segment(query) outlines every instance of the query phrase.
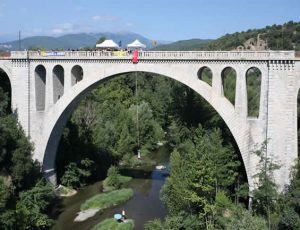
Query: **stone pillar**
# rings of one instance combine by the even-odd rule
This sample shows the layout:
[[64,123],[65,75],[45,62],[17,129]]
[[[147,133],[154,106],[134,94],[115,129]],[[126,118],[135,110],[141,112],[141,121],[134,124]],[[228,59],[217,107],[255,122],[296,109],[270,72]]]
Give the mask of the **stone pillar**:
[[221,96],[222,94],[223,96],[223,93],[222,78],[221,73],[222,69],[217,67],[214,67],[211,69],[212,73],[212,86],[213,90],[215,93],[216,94]]
[[248,210],[251,211],[252,211],[253,197],[249,195],[248,204]]
[[53,72],[53,66],[51,66],[47,65],[46,67],[45,65],[46,71],[46,100],[45,111],[48,111],[49,109],[53,104],[53,75],[52,70]]
[[46,180],[55,186],[57,185],[57,178],[55,169],[49,169],[44,171],[44,176]]
[[12,63],[12,78],[15,80],[11,83],[12,91],[12,106],[13,110],[12,112],[17,116],[18,120],[22,126],[27,136],[30,136],[30,96],[29,92],[30,88],[30,79],[28,65],[27,61],[22,59],[23,60],[14,60]]
[[72,82],[71,69],[69,65],[65,65],[63,66],[64,70],[64,94],[68,92],[72,86]]
[[284,61],[273,61],[270,65],[269,86],[267,132],[268,138],[267,151],[268,157],[273,160],[271,161],[280,165],[280,169],[274,171],[274,178],[280,190],[284,189],[284,185],[289,184],[289,177],[290,171],[298,156],[297,151],[297,95],[298,87],[296,83],[297,81],[297,77],[293,66]]
[[246,77],[245,68],[239,68],[236,68],[236,78],[235,105],[235,111],[240,117],[245,118],[247,117],[247,113],[248,109],[247,104],[247,94],[246,81]]

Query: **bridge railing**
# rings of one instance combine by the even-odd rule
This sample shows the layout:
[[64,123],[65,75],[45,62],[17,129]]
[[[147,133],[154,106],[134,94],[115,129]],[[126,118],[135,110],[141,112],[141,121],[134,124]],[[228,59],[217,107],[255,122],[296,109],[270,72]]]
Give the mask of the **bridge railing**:
[[176,51],[166,51],[168,52],[160,51],[148,51],[139,53],[139,56],[144,59],[192,59],[199,60],[197,59],[214,60],[253,60],[284,59],[282,60],[291,59],[295,58],[295,51],[180,51],[182,52]]
[[[296,56],[295,51],[143,51],[139,53],[139,58],[147,60],[215,60],[294,60]],[[10,58],[11,59],[24,59],[28,58],[33,59],[131,59],[132,56],[130,52],[124,51],[27,51],[12,51],[10,57],[4,57],[4,59]]]

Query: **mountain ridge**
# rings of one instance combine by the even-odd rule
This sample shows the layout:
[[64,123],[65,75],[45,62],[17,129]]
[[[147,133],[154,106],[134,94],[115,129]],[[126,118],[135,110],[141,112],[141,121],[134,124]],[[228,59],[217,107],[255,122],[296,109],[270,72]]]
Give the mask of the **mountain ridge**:
[[[125,48],[127,44],[137,39],[146,44],[147,49],[165,51],[177,51],[217,50],[234,50],[239,46],[243,45],[248,39],[255,38],[259,35],[268,43],[268,48],[272,50],[300,50],[300,22],[290,21],[281,25],[273,25],[258,29],[250,29],[246,31],[236,32],[231,34],[227,34],[216,39],[197,39],[199,38],[178,41],[174,42],[167,42],[167,44],[162,44],[162,41],[157,41],[158,45],[154,45],[154,41],[136,33],[124,31],[118,32],[81,33],[73,34],[66,34],[58,37],[46,36],[36,36],[25,38],[20,41],[22,45],[21,50],[37,48],[54,49],[75,49],[88,48],[93,49],[98,39],[102,37],[113,40],[117,43],[122,42],[122,48]],[[0,50],[18,50],[19,44],[18,40],[4,43],[0,43]]]
[[268,45],[268,49],[273,50],[293,50],[300,51],[300,22],[289,21],[289,22],[279,25],[268,25],[263,28],[255,29],[249,29],[246,31],[236,32],[231,34],[227,34],[216,39],[210,41],[201,39],[197,41],[192,41],[186,40],[155,47],[153,50],[163,50],[167,51],[178,50],[193,50],[198,51],[204,50],[208,51],[225,50],[236,50],[237,46],[242,46],[247,40],[252,38],[256,39],[259,34],[263,40],[267,41]]
[[[56,37],[52,36],[34,36],[28,37],[21,39],[21,50],[36,49],[42,48],[50,50],[51,49],[62,49],[66,50],[70,49],[93,48],[94,48],[98,39],[103,37],[114,40],[117,44],[121,41],[123,49],[128,44],[132,42],[136,39],[145,44],[149,48],[153,48],[153,41],[139,34],[131,32],[121,31],[123,32],[109,32],[89,33],[85,33],[67,34],[60,36]],[[1,43],[0,44],[0,50],[10,51],[19,49],[19,41],[17,40]]]

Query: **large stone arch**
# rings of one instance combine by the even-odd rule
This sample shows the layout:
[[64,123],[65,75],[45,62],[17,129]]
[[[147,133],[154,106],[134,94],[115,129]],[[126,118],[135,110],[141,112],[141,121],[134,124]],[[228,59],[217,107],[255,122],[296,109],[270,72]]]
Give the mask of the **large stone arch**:
[[8,77],[10,81],[10,82],[12,86],[12,77],[11,68],[7,67],[11,64],[7,61],[1,61],[0,64],[0,69],[4,71]]
[[245,167],[250,188],[254,187],[251,180],[252,176],[247,139],[248,128],[247,121],[236,113],[233,105],[221,94],[216,93],[216,91],[206,83],[198,79],[197,73],[201,66],[197,65],[173,65],[171,68],[170,65],[160,65],[157,67],[153,64],[140,63],[136,65],[126,63],[122,64],[118,64],[118,68],[112,63],[106,64],[105,69],[100,67],[96,69],[94,68],[86,68],[82,66],[85,73],[83,80],[74,85],[71,90],[67,91],[45,115],[44,120],[42,137],[36,146],[35,158],[43,163],[43,169],[47,178],[56,184],[55,165],[55,160],[57,147],[64,127],[71,114],[82,98],[94,88],[103,82],[115,76],[125,73],[139,71],[159,74],[185,84],[196,92],[212,105],[222,118],[229,128],[239,148]]

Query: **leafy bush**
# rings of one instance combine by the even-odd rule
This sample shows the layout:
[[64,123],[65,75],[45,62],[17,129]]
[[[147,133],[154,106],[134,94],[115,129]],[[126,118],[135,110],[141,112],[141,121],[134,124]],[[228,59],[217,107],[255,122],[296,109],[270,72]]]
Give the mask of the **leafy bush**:
[[106,181],[105,179],[105,184],[110,187],[112,187],[116,189],[120,189],[122,184],[121,179],[120,180],[121,174],[120,176],[119,171],[117,167],[113,166],[111,166],[108,171]]
[[110,229],[117,230],[132,230],[134,227],[134,221],[129,219],[124,222],[118,222],[114,219],[105,219],[105,220],[101,222],[92,228],[92,230],[106,230]]
[[117,205],[122,203],[130,199],[133,195],[133,191],[134,190],[126,188],[128,189],[123,189],[117,190],[107,193],[102,193],[95,196],[85,201],[85,203],[81,205],[81,210],[85,210],[93,208],[103,209]]

